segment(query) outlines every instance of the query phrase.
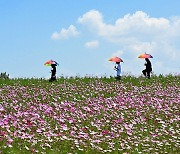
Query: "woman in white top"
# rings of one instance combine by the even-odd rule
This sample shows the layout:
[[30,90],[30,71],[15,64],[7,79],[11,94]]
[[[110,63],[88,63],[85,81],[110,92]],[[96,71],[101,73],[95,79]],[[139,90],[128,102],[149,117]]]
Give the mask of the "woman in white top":
[[121,67],[120,62],[116,62],[117,66],[116,66],[113,68],[117,71],[117,75],[116,79],[120,80],[121,78],[120,73],[121,75]]

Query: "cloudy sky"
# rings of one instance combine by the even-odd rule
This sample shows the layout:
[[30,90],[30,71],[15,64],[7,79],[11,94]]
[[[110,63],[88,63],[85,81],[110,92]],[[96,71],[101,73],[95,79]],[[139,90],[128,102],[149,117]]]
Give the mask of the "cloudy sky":
[[60,64],[56,71],[58,75],[70,76],[81,75],[79,76],[90,75],[98,76],[107,75],[116,75],[113,69],[114,64],[107,61],[111,56],[120,56],[124,61],[121,65],[124,74],[128,73],[139,76],[144,68],[144,60],[137,58],[140,53],[149,53],[154,57],[151,61],[153,66],[153,72],[156,74],[180,73],[180,8],[180,0],[52,0],[30,0],[32,1],[18,0],[14,1],[10,0],[0,0],[0,52],[1,56],[0,71],[9,73],[11,77],[44,77],[46,78],[50,76],[50,68],[43,65],[45,61],[51,59],[56,60]]

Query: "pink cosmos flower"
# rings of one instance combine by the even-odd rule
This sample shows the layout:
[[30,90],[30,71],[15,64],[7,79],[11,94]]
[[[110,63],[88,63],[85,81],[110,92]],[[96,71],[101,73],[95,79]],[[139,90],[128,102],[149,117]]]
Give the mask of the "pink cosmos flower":
[[6,132],[1,130],[0,133],[0,137],[5,135],[6,133]]
[[0,106],[0,112],[3,112],[4,110],[4,108],[1,104]]
[[104,135],[108,134],[109,132],[109,130],[103,130],[102,133]]

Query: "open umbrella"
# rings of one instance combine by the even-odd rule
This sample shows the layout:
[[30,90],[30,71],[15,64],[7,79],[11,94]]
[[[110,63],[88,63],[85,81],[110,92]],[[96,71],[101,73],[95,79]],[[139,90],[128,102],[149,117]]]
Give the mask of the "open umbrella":
[[52,64],[56,65],[60,65],[56,62],[57,61],[51,60],[48,61],[43,64],[46,66],[51,66]]
[[116,62],[123,62],[123,60],[121,58],[117,57],[113,57],[109,59],[109,61]]
[[145,53],[140,55],[139,54],[138,58],[154,58],[149,54]]

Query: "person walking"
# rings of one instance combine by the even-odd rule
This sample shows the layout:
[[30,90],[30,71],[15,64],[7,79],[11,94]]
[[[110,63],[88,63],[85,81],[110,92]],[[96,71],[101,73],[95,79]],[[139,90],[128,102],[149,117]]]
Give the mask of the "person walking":
[[145,58],[145,62],[146,61],[144,65],[147,67],[142,71],[142,72],[144,76],[150,79],[150,74],[152,71],[152,66],[150,60],[147,58]]
[[[121,67],[120,62],[124,62],[123,61],[121,58],[117,57],[113,57],[109,59],[109,61],[114,62],[116,62],[116,64],[114,68],[115,71],[116,69],[117,73],[116,79],[119,80],[121,79],[121,75],[120,77],[121,73]],[[117,65],[117,66],[116,67],[116,65]]]
[[49,82],[56,81],[56,66],[58,65],[54,64],[51,64],[52,69],[51,70],[51,77],[49,81]]
[[121,67],[120,62],[116,62],[117,66],[114,67],[114,68],[117,72],[117,74],[116,79],[119,80],[121,79],[121,75],[120,77],[121,71]]
[[51,66],[52,70],[51,68],[51,79],[50,77],[49,82],[56,81],[56,66],[60,65],[55,61],[53,60],[49,60],[45,62],[44,65],[47,66]]

